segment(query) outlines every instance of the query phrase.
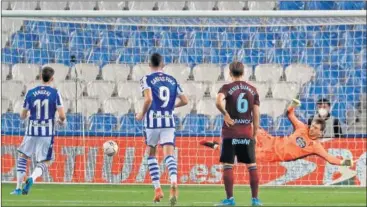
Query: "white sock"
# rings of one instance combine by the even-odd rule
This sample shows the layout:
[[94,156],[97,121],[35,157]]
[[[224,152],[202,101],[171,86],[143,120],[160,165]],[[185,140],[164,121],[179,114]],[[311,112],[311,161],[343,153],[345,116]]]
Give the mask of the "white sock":
[[37,178],[41,176],[43,173],[44,172],[48,169],[47,168],[46,164],[42,163],[38,163],[31,176],[33,180],[33,182],[35,182]]
[[22,184],[25,174],[26,176],[27,159],[22,157],[19,157],[17,161],[17,184],[16,189],[20,189],[22,188]]
[[170,155],[165,158],[165,163],[169,171],[169,175],[171,183],[171,185],[176,184],[177,184],[177,164],[176,159],[172,156]]
[[27,174],[24,172],[17,171],[17,184],[16,189],[22,189],[22,183],[24,179],[24,176]]
[[153,185],[155,189],[160,188],[160,172],[158,162],[156,158],[154,157],[148,157],[148,167],[150,174],[152,182]]

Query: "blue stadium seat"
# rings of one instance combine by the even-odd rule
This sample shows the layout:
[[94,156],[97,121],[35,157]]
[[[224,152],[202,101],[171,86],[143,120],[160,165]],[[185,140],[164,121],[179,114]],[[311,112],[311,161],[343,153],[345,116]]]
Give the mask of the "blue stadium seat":
[[135,118],[135,114],[133,113],[129,113],[124,115],[120,118],[120,123],[119,130],[120,132],[129,133],[141,133],[143,130],[143,121],[137,121]]
[[185,33],[183,32],[171,32],[172,44],[173,47],[182,47],[186,46]]
[[266,61],[266,50],[264,49],[251,49],[251,53],[250,56],[251,60],[250,64],[253,65],[264,64]]
[[337,100],[336,102],[332,103],[332,108],[331,112],[332,116],[336,117],[341,121],[342,121],[344,124],[346,119],[346,115],[347,103],[343,100]]
[[210,125],[210,120],[206,115],[200,114],[189,114],[185,116],[183,120],[183,131],[187,133],[205,133],[208,129]]
[[335,1],[306,1],[305,4],[306,2],[305,8],[308,10],[332,10],[336,9],[336,5]]
[[308,117],[316,113],[316,103],[314,99],[303,98],[299,101],[301,101],[300,111],[301,111]]
[[82,28],[82,24],[78,23],[64,22],[55,22],[53,27],[57,32],[57,30],[66,32],[66,33],[70,34],[75,31],[77,30],[81,30]]
[[321,64],[322,60],[322,54],[320,49],[312,48],[308,48],[304,51],[303,51],[299,61],[300,63],[304,63],[309,65],[313,67],[315,67]]
[[275,63],[281,64],[286,66],[290,64],[291,62],[291,51],[288,49],[275,49]]
[[173,116],[174,118],[176,130],[179,130],[181,126],[181,119],[177,116],[174,114]]
[[37,49],[30,49],[25,52],[25,59],[26,63],[36,64],[43,65],[48,63],[52,63],[54,60],[54,56],[51,52],[47,50]]
[[93,63],[101,67],[105,66],[104,65],[109,63],[110,59],[109,59],[111,55],[110,56],[111,52],[106,48],[93,48],[89,54],[87,55],[86,59],[86,63]]
[[36,44],[38,42],[39,38],[37,34],[29,33],[18,32],[14,34],[13,34],[11,38],[11,43],[12,47],[19,49],[28,49],[33,48]]
[[123,48],[118,50],[118,62],[124,64],[133,64],[142,62],[142,56],[140,55],[141,53],[139,48],[127,47],[129,48]]
[[337,9],[340,10],[361,10],[366,9],[366,2],[364,1],[336,1]]
[[82,130],[83,129],[83,125],[85,122],[85,117],[80,113],[66,113],[66,126],[62,127],[59,128],[58,131],[69,131],[73,132],[77,131],[77,132]]
[[304,1],[280,1],[279,4],[279,10],[303,10],[305,9],[305,5]]
[[179,63],[194,64],[199,64],[204,62],[203,57],[205,60],[205,55],[203,55],[203,49],[201,48],[182,48],[179,53],[179,58],[178,56],[179,62]]
[[117,123],[117,118],[111,114],[93,114],[89,119],[90,124],[89,129],[89,131],[96,132],[110,132],[114,131],[115,128]]
[[84,32],[76,31],[71,34],[69,44],[71,50],[84,49],[90,48],[95,45],[95,43],[96,37],[93,37],[93,34],[88,32]]
[[1,116],[1,130],[5,132],[12,133],[15,131],[20,129],[20,128],[24,129],[25,127],[20,118],[20,114],[18,113],[3,113]]
[[12,64],[21,63],[22,61],[22,55],[17,49],[11,48],[9,48],[5,47],[7,48],[2,48],[1,52],[2,54],[2,63],[5,64]]
[[273,118],[270,116],[265,114],[261,114],[260,117],[260,127],[261,127],[265,130],[269,132],[272,132],[273,130],[274,123],[273,122]]
[[219,49],[219,63],[222,64],[228,64],[232,62],[235,54],[233,53],[236,52],[232,49],[229,48],[225,49]]
[[215,116],[213,126],[214,124],[214,132],[219,133],[221,132],[222,127],[224,118],[223,115],[220,114],[220,115]]
[[292,124],[289,120],[287,116],[281,116],[277,118],[277,126],[275,131],[275,135],[284,135],[286,136],[292,134],[292,133],[294,129]]
[[68,66],[71,66],[70,59],[70,51],[62,48],[60,48],[55,51],[55,61],[56,63],[60,63]]

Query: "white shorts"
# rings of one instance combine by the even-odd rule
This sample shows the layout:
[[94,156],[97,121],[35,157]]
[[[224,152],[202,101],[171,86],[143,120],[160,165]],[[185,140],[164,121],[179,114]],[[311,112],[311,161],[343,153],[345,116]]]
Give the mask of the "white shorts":
[[145,129],[145,133],[146,143],[148,146],[152,146],[154,147],[159,144],[162,145],[175,145],[175,128],[159,128],[157,129]]
[[27,156],[28,157],[32,157],[34,154],[37,162],[52,160],[53,146],[53,137],[45,137],[29,136],[25,136],[19,148],[18,149],[19,152]]

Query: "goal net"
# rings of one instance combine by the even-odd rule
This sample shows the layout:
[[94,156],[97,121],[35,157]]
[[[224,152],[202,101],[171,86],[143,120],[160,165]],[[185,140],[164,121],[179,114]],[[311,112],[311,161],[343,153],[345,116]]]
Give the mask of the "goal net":
[[[284,113],[286,106],[292,98],[300,98],[302,105],[296,112],[299,119],[306,123],[314,116],[318,116],[319,99],[328,99],[330,111],[324,138],[320,141],[328,153],[339,158],[350,158],[356,161],[353,167],[340,167],[329,164],[323,159],[315,155],[289,162],[258,162],[260,183],[264,185],[366,185],[366,45],[366,20],[362,17],[335,17],[298,18],[294,17],[156,17],[44,18],[3,18],[2,24],[11,32],[1,39],[8,41],[2,48],[2,90],[1,141],[2,181],[15,181],[17,151],[26,127],[19,114],[21,110],[25,92],[39,83],[40,68],[48,64],[56,70],[54,86],[60,91],[67,114],[67,126],[58,128],[54,146],[54,158],[47,174],[39,181],[71,183],[120,183],[149,184],[150,180],[145,151],[142,123],[135,120],[134,113],[140,111],[143,103],[138,80],[149,71],[148,62],[150,54],[157,52],[163,56],[165,64],[164,71],[175,76],[190,99],[189,105],[176,110],[176,155],[178,159],[179,184],[221,184],[222,169],[219,160],[219,152],[200,146],[199,141],[204,139],[220,141],[220,132],[223,118],[215,108],[214,99],[220,86],[229,81],[228,64],[236,60],[245,63],[245,79],[257,87],[260,97],[261,127],[280,139],[292,133],[293,127]],[[118,154],[110,158],[103,154],[102,145],[107,140],[117,141],[119,148]],[[238,164],[235,168],[235,179],[237,184],[249,184],[246,167]],[[162,183],[167,183],[167,173],[163,165],[162,151],[160,155]],[[28,171],[33,169],[34,161]]]

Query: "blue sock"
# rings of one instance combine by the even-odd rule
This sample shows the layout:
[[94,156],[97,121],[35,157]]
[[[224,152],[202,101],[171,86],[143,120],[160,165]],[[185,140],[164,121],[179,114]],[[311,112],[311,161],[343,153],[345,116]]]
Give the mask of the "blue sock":
[[16,189],[21,189],[22,185],[23,179],[26,173],[27,163],[27,159],[22,157],[19,157],[17,161],[17,185]]
[[171,184],[176,183],[177,183],[177,164],[176,159],[172,156],[170,155],[165,158],[165,163],[168,169],[170,178]]
[[150,174],[151,179],[155,189],[160,188],[160,171],[157,159],[154,157],[148,157],[148,166]]

